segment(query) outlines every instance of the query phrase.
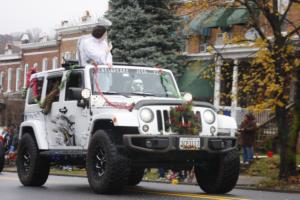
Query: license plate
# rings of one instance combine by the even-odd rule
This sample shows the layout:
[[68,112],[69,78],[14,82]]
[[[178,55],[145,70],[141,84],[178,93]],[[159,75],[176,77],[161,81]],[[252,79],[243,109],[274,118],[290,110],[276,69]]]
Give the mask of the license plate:
[[200,138],[179,138],[179,149],[182,150],[199,150],[200,148]]

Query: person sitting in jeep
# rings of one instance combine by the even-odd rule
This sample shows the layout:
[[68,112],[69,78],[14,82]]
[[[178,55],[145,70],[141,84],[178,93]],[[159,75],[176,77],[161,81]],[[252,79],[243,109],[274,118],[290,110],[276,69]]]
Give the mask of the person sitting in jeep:
[[133,92],[143,92],[144,90],[144,85],[142,80],[140,79],[136,79],[134,80],[133,80],[131,88]]

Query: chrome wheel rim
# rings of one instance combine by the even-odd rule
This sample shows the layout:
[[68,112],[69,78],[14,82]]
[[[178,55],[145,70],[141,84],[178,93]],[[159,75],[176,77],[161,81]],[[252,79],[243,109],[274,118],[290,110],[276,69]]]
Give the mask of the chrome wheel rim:
[[96,172],[99,177],[102,177],[105,172],[106,161],[106,157],[105,153],[102,148],[99,148],[96,153],[95,158],[95,168]]
[[29,171],[31,160],[31,158],[28,152],[25,152],[23,156],[23,165],[24,169],[26,172]]

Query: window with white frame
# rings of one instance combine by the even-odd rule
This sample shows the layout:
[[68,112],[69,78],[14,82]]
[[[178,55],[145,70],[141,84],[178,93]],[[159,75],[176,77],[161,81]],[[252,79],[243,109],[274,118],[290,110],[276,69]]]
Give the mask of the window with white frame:
[[56,57],[55,56],[52,60],[52,69],[54,69],[58,68],[58,58]]
[[16,71],[16,80],[15,91],[19,91],[21,86],[21,68],[17,68]]
[[63,58],[66,60],[70,60],[73,59],[73,55],[72,52],[66,51],[68,52],[64,52],[63,54]]
[[47,71],[48,67],[48,59],[46,58],[44,58],[42,64],[42,71]]
[[27,75],[29,68],[29,64],[25,64],[24,67],[24,77],[23,88],[26,88]]
[[3,70],[0,74],[0,89],[1,93],[3,90],[3,82],[4,78],[4,74]]
[[11,92],[12,90],[12,68],[9,68],[8,71],[8,78],[7,82],[8,80],[7,85],[7,92]]

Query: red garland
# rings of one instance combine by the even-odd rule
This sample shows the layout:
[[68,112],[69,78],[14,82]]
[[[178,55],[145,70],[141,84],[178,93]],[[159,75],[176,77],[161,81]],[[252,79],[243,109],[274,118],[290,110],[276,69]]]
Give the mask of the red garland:
[[26,76],[26,88],[27,90],[30,86],[31,85],[32,85],[33,95],[36,100],[37,100],[38,96],[39,96],[38,91],[38,83],[37,78],[33,78],[30,82],[31,75],[36,73],[37,71],[37,69],[33,67],[28,71],[28,72]]
[[128,105],[123,105],[115,104],[109,101],[104,95],[101,89],[97,80],[98,80],[97,74],[98,70],[97,66],[96,64],[92,64],[94,65],[93,76],[94,74],[94,79],[96,87],[98,93],[105,101],[108,105],[114,108],[121,109],[126,109],[130,111],[131,110],[134,108],[134,104]]
[[37,78],[33,78],[32,81],[32,87],[34,99],[35,97],[37,99],[39,95],[38,92],[38,83]]
[[29,88],[30,85],[30,81],[31,75],[37,72],[36,68],[32,68],[27,72],[26,77],[26,88]]

